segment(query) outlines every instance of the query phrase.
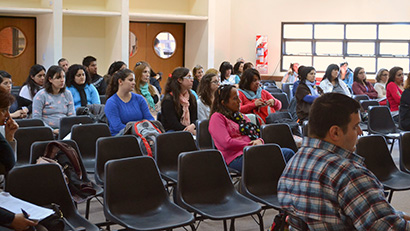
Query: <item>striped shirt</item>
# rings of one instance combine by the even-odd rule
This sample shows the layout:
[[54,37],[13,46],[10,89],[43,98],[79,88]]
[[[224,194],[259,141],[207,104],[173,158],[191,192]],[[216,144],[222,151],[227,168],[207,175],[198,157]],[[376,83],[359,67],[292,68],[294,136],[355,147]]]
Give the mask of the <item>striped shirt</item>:
[[356,154],[348,151],[322,140],[311,138],[305,138],[301,148],[288,163],[278,183],[278,197],[282,208],[305,221],[308,225],[310,230],[320,231],[325,230],[410,230],[410,226],[402,217],[402,213],[394,209],[387,201],[384,195],[383,187],[374,174],[364,166],[364,159]]

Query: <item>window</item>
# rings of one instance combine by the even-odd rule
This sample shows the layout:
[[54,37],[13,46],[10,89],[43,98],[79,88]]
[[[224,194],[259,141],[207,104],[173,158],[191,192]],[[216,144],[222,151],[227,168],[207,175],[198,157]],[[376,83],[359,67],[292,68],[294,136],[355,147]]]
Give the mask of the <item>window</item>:
[[364,67],[367,73],[373,75],[381,68],[385,68],[389,69],[394,66],[401,66],[405,72],[409,72],[410,62],[410,23],[307,23],[296,23],[292,22],[288,23],[284,22],[282,25],[282,34],[281,71],[287,71],[290,63],[297,62],[301,65],[311,65],[315,67],[318,72],[324,72],[329,64],[334,63],[338,64],[347,61],[352,69],[359,66]]

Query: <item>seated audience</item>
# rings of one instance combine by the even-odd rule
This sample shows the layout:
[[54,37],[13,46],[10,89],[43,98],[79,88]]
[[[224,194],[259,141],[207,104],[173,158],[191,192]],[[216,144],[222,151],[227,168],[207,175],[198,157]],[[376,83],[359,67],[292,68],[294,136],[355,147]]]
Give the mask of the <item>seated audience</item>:
[[103,76],[105,82],[107,86],[110,84],[110,81],[114,73],[115,73],[120,70],[128,68],[127,67],[127,65],[122,61],[116,61],[112,63],[109,68],[107,74]]
[[348,66],[348,63],[346,62],[344,62],[340,64],[340,74],[339,78],[344,81],[349,88],[353,88],[352,87],[354,81],[353,72]]
[[62,67],[63,71],[66,72],[67,72],[70,65],[69,66],[69,62],[66,58],[62,58],[58,60],[58,66]]
[[23,85],[20,91],[19,96],[28,99],[32,101],[36,93],[43,88],[45,78],[46,70],[42,65],[36,64],[37,65],[33,65],[30,69],[29,75]]
[[399,118],[400,128],[407,131],[410,131],[410,72],[407,77],[406,81],[404,85],[404,90],[401,96],[400,102],[399,113]]
[[202,66],[200,65],[198,65],[194,67],[192,72],[194,76],[194,80],[192,90],[196,92],[197,92],[198,88],[198,86],[201,80],[204,75],[204,70]]
[[73,101],[74,103],[75,109],[82,106],[84,107],[91,104],[101,104],[97,89],[91,84],[91,78],[83,65],[75,64],[69,67],[66,73],[66,79],[67,77],[66,84],[67,88],[71,93],[73,97]]
[[382,99],[386,97],[386,84],[389,77],[389,72],[387,69],[383,68],[378,71],[375,79],[376,81],[374,88],[377,92],[378,94],[377,98],[380,99]]
[[244,62],[243,71],[243,72],[248,69],[253,68],[254,68],[254,66],[252,62],[246,62],[245,64]]
[[64,117],[71,116],[75,115],[73,99],[72,95],[70,91],[66,91],[65,82],[65,74],[62,68],[58,66],[53,65],[49,69],[46,74],[44,86],[44,89],[40,90],[35,96],[33,100],[33,119],[40,119],[48,126],[52,128],[55,135],[58,135],[59,131],[60,119]]
[[[0,174],[6,174],[14,167],[15,163],[15,156],[13,146],[15,150],[15,142],[14,135],[18,128],[18,124],[12,119],[9,113],[9,107],[13,104],[14,98],[10,93],[10,92],[3,88],[0,88],[0,124],[5,126],[5,137],[0,133]],[[15,214],[7,210],[1,208],[0,204],[0,226],[6,226],[11,228],[14,230],[26,230],[28,227],[37,225],[37,222],[27,219],[22,213],[18,214]]]
[[322,92],[321,88],[316,86],[316,82],[315,78],[316,72],[314,68],[310,66],[306,66],[308,67],[299,68],[300,83],[297,88],[295,95],[297,101],[296,110],[297,115],[300,123],[301,123],[305,120],[308,120],[309,116],[309,111],[311,106],[313,102]]
[[328,93],[333,92],[344,94],[350,97],[351,97],[351,94],[349,89],[345,82],[340,80],[340,82],[338,77],[339,69],[338,65],[334,64],[332,64],[328,66],[324,76],[319,86],[320,86],[324,93]]
[[376,99],[378,95],[378,94],[371,83],[367,81],[366,80],[366,73],[363,67],[356,67],[354,71],[354,75],[353,77],[354,81],[352,85],[352,90],[354,95],[366,95],[371,99]]
[[155,118],[157,117],[157,113],[161,110],[160,99],[160,94],[157,89],[157,88],[150,84],[150,78],[151,68],[149,64],[145,62],[138,62],[136,66],[134,67],[135,81],[135,92],[138,94],[142,95],[145,99],[148,105],[150,111],[153,117]]
[[[363,158],[354,153],[355,147],[358,137],[362,132],[359,125],[360,121],[360,104],[348,96],[337,93],[328,93],[316,99],[311,108],[309,119],[309,136],[304,139],[301,148],[287,164],[278,183],[278,197],[282,210],[304,221],[307,225],[309,230],[410,230],[410,225],[407,221],[410,217],[396,210],[388,203],[384,192],[384,188],[375,175],[366,168]],[[296,222],[290,217],[290,225],[296,230],[300,230]]]
[[[16,99],[11,105],[9,110],[11,118],[15,119],[19,119],[26,118],[31,111],[32,107],[32,101],[19,96],[14,96]],[[0,86],[8,92],[11,93],[12,87],[12,78],[11,76],[8,72],[0,70]]]
[[[291,91],[292,97],[294,97],[296,93],[297,88],[300,82],[300,76],[298,73],[297,79],[293,84],[292,90]],[[300,67],[299,65],[298,72],[299,73],[301,73],[301,70],[306,66],[301,65]]]
[[204,120],[209,119],[211,105],[212,105],[214,98],[214,94],[220,83],[216,74],[205,74],[207,75],[203,76],[201,80],[199,85],[198,90],[199,99],[197,100],[198,120]]
[[104,80],[104,78],[97,73],[97,60],[95,57],[91,56],[88,56],[84,58],[82,63],[86,68],[91,77],[91,81],[92,83],[98,91],[99,93],[99,95],[105,95],[106,93],[107,84],[106,83]]
[[[210,121],[209,122],[209,131],[214,141],[217,148],[222,154],[227,165],[232,168],[240,172],[242,171],[243,153],[243,148],[247,146],[259,145],[265,143],[260,137],[260,127],[250,122],[249,118],[239,112],[240,106],[240,101],[235,85],[222,85],[215,91],[215,98],[212,105]],[[287,162],[293,155],[295,153],[290,149],[286,148],[282,148],[282,153]]]
[[124,129],[127,123],[131,121],[139,121],[145,119],[150,120],[154,120],[154,119],[150,112],[147,104],[143,96],[132,92],[135,90],[135,80],[134,73],[128,69],[124,69],[115,73],[112,78],[110,84],[107,89],[107,101],[105,105],[105,112],[108,122],[110,130],[112,135],[121,135],[124,133]]
[[233,67],[232,66],[228,61],[223,61],[220,66],[219,71],[221,74],[221,84],[238,84],[240,80],[240,78],[234,75],[232,75],[233,71]]
[[291,63],[288,71],[284,76],[282,79],[282,83],[293,83],[297,81],[298,79],[298,72],[299,64],[297,63]]
[[182,67],[178,67],[173,71],[171,76],[168,80],[165,89],[165,95],[162,101],[161,106],[161,110],[162,116],[161,121],[166,131],[182,131],[180,130],[188,131],[195,135],[196,131],[195,123],[197,119],[197,105],[195,96],[192,94],[191,90],[193,83],[193,78],[188,68]]
[[237,75],[235,77],[235,79],[239,77],[239,80],[243,72],[244,62],[245,61],[240,61],[242,60],[238,61],[237,61],[233,67],[233,75]]
[[239,99],[241,100],[240,107],[240,112],[246,114],[252,113],[256,115],[258,120],[260,124],[266,124],[266,118],[270,113],[274,113],[281,109],[282,105],[281,101],[276,99],[267,91],[263,89],[260,84],[260,76],[259,72],[255,69],[247,69],[243,74],[240,81],[239,86]]
[[387,82],[386,89],[386,95],[388,102],[389,103],[391,112],[394,112],[399,110],[398,108],[400,104],[401,95],[403,92],[403,69],[400,67],[395,67],[391,68],[389,72],[389,78]]

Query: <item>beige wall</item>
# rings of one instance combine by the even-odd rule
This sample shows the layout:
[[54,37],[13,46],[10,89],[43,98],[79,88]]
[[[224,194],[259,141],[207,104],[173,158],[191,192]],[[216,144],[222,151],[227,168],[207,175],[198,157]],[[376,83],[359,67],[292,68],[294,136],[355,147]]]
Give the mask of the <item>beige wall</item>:
[[[344,0],[346,1],[322,0],[311,1],[299,0],[290,1],[284,0],[260,0],[256,1],[242,0],[230,0],[231,6],[231,20],[229,49],[225,49],[225,55],[231,62],[235,62],[237,58],[241,56],[250,61],[255,62],[255,35],[262,34],[268,35],[268,44],[269,54],[268,58],[270,74],[281,75],[279,65],[280,57],[281,35],[281,22],[388,22],[410,22],[410,15],[407,10],[410,9],[410,1],[406,0]],[[219,31],[227,26],[220,25]],[[221,60],[215,60],[216,64]]]

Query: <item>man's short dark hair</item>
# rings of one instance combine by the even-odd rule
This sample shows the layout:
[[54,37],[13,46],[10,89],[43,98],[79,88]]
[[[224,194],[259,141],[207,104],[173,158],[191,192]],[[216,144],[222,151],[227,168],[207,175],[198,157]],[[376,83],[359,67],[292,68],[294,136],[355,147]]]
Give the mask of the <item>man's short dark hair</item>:
[[87,67],[92,63],[90,62],[96,61],[98,60],[94,57],[92,56],[88,56],[84,58],[82,64]]
[[313,103],[310,110],[309,115],[308,129],[310,137],[315,137],[321,139],[325,138],[327,133],[331,127],[335,125],[341,127],[344,133],[348,132],[347,131],[347,126],[351,120],[351,114],[358,113],[360,108],[360,104],[355,100],[343,94],[337,93],[327,93],[317,98]]
[[59,66],[61,62],[67,61],[67,59],[66,58],[62,58],[58,60],[58,64]]

